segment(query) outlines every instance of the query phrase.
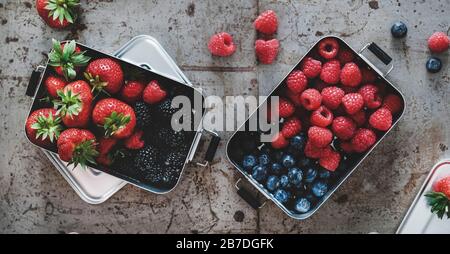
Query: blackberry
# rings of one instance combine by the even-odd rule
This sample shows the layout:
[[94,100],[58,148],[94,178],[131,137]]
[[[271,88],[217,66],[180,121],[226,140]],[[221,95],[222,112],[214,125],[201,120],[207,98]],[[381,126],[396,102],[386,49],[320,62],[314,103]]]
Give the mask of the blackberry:
[[137,101],[134,107],[134,109],[136,117],[136,126],[141,129],[143,129],[146,127],[150,126],[151,123],[153,118],[152,115],[152,111],[150,105],[147,104],[141,101]]
[[186,143],[187,137],[186,132],[184,131],[175,131],[170,127],[162,129],[158,133],[159,144],[165,144],[163,145],[167,146],[172,149],[181,146]]
[[136,152],[132,150],[124,149],[118,153],[118,155],[111,166],[111,168],[126,175],[129,175],[136,174],[136,169],[134,165],[134,159],[136,155]]
[[165,100],[157,105],[157,109],[159,114],[164,118],[170,119],[174,113],[178,111],[178,108],[174,108],[171,106],[172,100],[173,99],[165,99]]
[[159,155],[157,150],[152,146],[149,145],[143,148],[144,149],[139,150],[134,160],[134,167],[139,170],[143,172],[147,172],[152,169],[156,167],[158,161]]
[[178,179],[184,164],[186,157],[178,153],[174,152],[173,153],[169,153],[163,165],[164,170],[164,177],[163,182],[170,185],[175,184]]

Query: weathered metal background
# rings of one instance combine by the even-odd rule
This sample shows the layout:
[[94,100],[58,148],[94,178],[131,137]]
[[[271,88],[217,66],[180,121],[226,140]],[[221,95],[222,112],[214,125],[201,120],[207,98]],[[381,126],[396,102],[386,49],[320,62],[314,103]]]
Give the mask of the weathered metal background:
[[[82,233],[190,233],[227,233],[337,233],[344,232],[365,233],[373,231],[392,233],[396,229],[427,173],[438,159],[449,156],[450,136],[450,75],[448,65],[448,52],[440,56],[445,65],[439,74],[427,74],[424,65],[429,54],[425,41],[433,31],[449,31],[450,0],[424,1],[268,1],[186,1],[104,0],[82,1],[83,12],[79,25],[68,31],[56,31],[46,27],[36,13],[33,1],[14,1],[0,0],[0,120],[0,232],[17,233],[51,233],[76,231]],[[320,36],[330,34],[341,36],[355,48],[361,48],[366,42],[375,41],[394,58],[395,69],[389,77],[405,95],[409,104],[403,120],[345,184],[311,219],[302,222],[290,219],[271,203],[258,211],[254,211],[234,193],[233,185],[240,176],[226,160],[222,142],[215,163],[209,168],[188,167],[178,188],[166,196],[157,196],[128,185],[102,205],[89,205],[83,202],[48,161],[42,152],[28,143],[23,132],[23,125],[31,99],[24,96],[29,76],[33,67],[43,62],[52,38],[74,38],[85,44],[106,52],[112,52],[134,36],[146,33],[157,38],[182,68],[193,83],[212,95],[267,94],[292,66]],[[259,12],[267,9],[274,9],[278,14],[281,23],[277,36],[282,46],[277,62],[268,66],[258,65],[255,59],[253,45],[256,35],[251,23]],[[218,31],[226,31],[232,34],[238,46],[237,52],[230,58],[212,58],[206,48],[208,37]],[[409,31],[405,40],[393,40],[389,32],[390,26],[396,20],[407,22]],[[231,134],[221,133],[225,140]]]

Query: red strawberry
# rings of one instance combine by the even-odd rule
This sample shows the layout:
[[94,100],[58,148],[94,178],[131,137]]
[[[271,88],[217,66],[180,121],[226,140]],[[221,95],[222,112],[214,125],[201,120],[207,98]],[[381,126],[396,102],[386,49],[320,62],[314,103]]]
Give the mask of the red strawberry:
[[370,116],[369,120],[369,124],[374,128],[378,130],[385,131],[389,130],[389,129],[392,125],[392,116],[391,111],[385,108],[381,108],[377,110]]
[[89,82],[93,88],[94,91],[100,91],[104,90],[109,93],[112,94],[119,92],[123,84],[124,75],[122,69],[120,65],[116,60],[109,58],[101,58],[90,62],[86,69],[85,73],[85,77]]
[[254,26],[256,30],[262,33],[269,35],[271,35],[275,33],[277,29],[278,25],[278,20],[276,14],[273,10],[268,10],[260,14],[254,22]]
[[56,112],[56,110],[51,108],[43,108],[35,111],[31,113],[26,122],[26,133],[30,141],[35,144],[43,147],[47,148],[51,147],[53,143],[59,136],[62,126],[60,125],[61,119]]
[[154,80],[153,79],[145,88],[143,94],[143,101],[149,104],[153,104],[157,103],[161,101],[165,98],[167,94],[165,90],[159,85],[158,81]]
[[426,194],[427,200],[428,198],[428,203],[431,207],[431,212],[436,213],[439,218],[442,219],[445,213],[447,216],[447,218],[450,218],[450,176],[447,176],[437,181],[433,186],[433,191]]
[[326,169],[330,171],[335,171],[338,167],[341,159],[341,155],[337,152],[333,150],[330,149],[329,153],[328,151],[326,155],[327,156],[322,156],[319,160],[319,165]]
[[73,23],[76,18],[76,8],[79,4],[79,0],[36,0],[36,8],[40,16],[50,27],[55,28],[61,29],[66,27]]
[[235,51],[236,50],[236,46],[233,42],[233,37],[229,34],[225,32],[221,32],[212,36],[209,41],[208,46],[209,51],[214,55],[223,57],[232,55]]
[[307,78],[303,72],[299,70],[294,70],[294,71],[290,73],[287,79],[286,83],[289,90],[296,94],[303,92],[306,89],[308,81]]
[[260,39],[255,41],[255,47],[256,55],[260,63],[265,64],[270,64],[274,61],[277,56],[279,47],[279,43],[277,39],[267,40],[269,41],[262,40]]
[[137,101],[142,99],[142,95],[145,87],[145,84],[139,81],[127,81],[122,88],[120,93],[123,100],[128,103],[133,103]]
[[294,117],[292,117],[288,119],[283,124],[283,128],[282,126],[281,134],[286,138],[290,138],[294,136],[300,132],[302,127],[301,122],[298,118]]
[[57,142],[58,153],[60,158],[64,161],[69,162],[69,165],[74,163],[74,166],[81,165],[84,169],[88,163],[95,164],[95,157],[97,157],[99,153],[96,149],[96,140],[94,135],[90,131],[82,129],[71,128],[66,130],[61,133]]
[[144,147],[145,143],[142,139],[142,137],[144,133],[142,130],[136,130],[130,137],[126,139],[124,143],[126,148],[134,150],[140,149]]
[[290,116],[294,113],[295,109],[294,105],[288,100],[280,97],[279,100],[279,117],[284,118],[286,118]]
[[65,77],[66,80],[71,80],[76,77],[80,67],[87,65],[91,58],[85,55],[76,44],[74,40],[64,43],[64,44],[52,38],[52,51],[48,54],[49,60],[49,65],[54,67],[56,73],[60,75]]
[[278,149],[284,148],[285,147],[289,145],[289,142],[281,133],[277,133],[272,140],[271,144],[273,148]]
[[98,142],[97,151],[98,149],[99,155],[96,159],[97,162],[102,165],[106,166],[110,166],[113,162],[114,161],[113,154],[111,154],[111,152],[116,144],[117,144],[117,139],[109,138],[105,137],[101,137]]
[[51,75],[49,76],[48,76],[44,83],[46,89],[51,98],[58,98],[57,91],[61,90],[65,87],[67,83],[62,79],[58,77]]
[[321,127],[314,126],[308,129],[308,141],[310,141],[314,146],[319,148],[323,148],[329,145],[333,139],[333,135],[331,131],[329,129]]
[[107,98],[99,101],[95,106],[92,112],[92,119],[95,124],[103,127],[105,131],[105,136],[111,136],[118,139],[122,139],[131,136],[133,132],[136,125],[136,118],[135,113],[132,107],[125,103],[119,100],[112,98]]
[[321,127],[325,127],[331,124],[333,120],[333,114],[328,108],[324,106],[320,106],[317,110],[313,111],[310,117],[310,123],[313,125]]
[[61,90],[57,92],[59,99],[54,101],[54,104],[62,118],[63,123],[68,127],[86,127],[89,122],[92,105],[93,97],[90,86],[84,81],[80,80],[79,81],[75,81],[66,85],[62,91]]

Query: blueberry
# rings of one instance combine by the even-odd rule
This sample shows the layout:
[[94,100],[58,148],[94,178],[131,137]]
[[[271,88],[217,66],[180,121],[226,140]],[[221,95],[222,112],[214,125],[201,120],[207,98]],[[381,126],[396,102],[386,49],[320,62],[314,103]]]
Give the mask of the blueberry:
[[270,156],[268,154],[265,153],[261,154],[258,158],[259,164],[264,165],[268,165],[270,162]]
[[287,175],[284,175],[280,176],[280,181],[279,179],[280,186],[281,188],[285,188],[289,187],[289,177]]
[[299,168],[295,167],[291,168],[288,171],[289,182],[296,186],[300,184],[303,178],[303,173]]
[[313,194],[317,197],[322,197],[328,191],[328,187],[326,183],[322,181],[318,181],[313,184],[312,189]]
[[267,172],[266,166],[258,165],[253,168],[252,177],[256,180],[260,182],[264,180],[266,176]]
[[281,164],[277,163],[272,163],[271,166],[271,171],[273,174],[277,174],[277,175],[281,174],[283,168]]
[[301,168],[305,168],[312,165],[313,163],[314,162],[310,159],[306,157],[305,157],[301,159],[298,164]]
[[302,150],[299,150],[293,147],[289,146],[287,149],[287,152],[291,155],[295,157],[299,157],[303,152]]
[[301,198],[297,200],[295,204],[295,210],[301,213],[305,213],[309,211],[311,207],[311,204],[309,200],[305,198]]
[[319,170],[319,177],[323,179],[326,179],[330,177],[331,175],[331,171],[327,170],[322,168],[322,169]]
[[275,191],[279,186],[280,185],[279,178],[276,176],[272,176],[274,175],[270,176],[269,176],[267,180],[266,185],[267,189],[271,191]]
[[318,172],[315,168],[309,167],[305,172],[305,182],[310,183],[312,183],[314,181],[318,174]]
[[277,162],[281,162],[284,155],[284,152],[280,150],[276,151],[274,154],[274,158]]
[[292,155],[287,154],[283,156],[282,161],[283,166],[289,168],[293,166],[294,166],[295,162],[295,160]]
[[281,203],[286,203],[288,200],[290,195],[289,194],[289,193],[282,189],[278,189],[275,193],[274,195],[275,199],[279,201]]
[[290,139],[290,146],[295,149],[301,151],[303,151],[305,144],[306,139],[304,135],[302,134],[295,136]]
[[435,57],[430,57],[426,63],[426,68],[428,72],[432,73],[436,73],[440,71],[442,67],[442,63],[440,59]]
[[408,30],[406,24],[400,21],[398,21],[393,24],[391,28],[391,33],[393,37],[398,38],[402,38],[406,36]]
[[244,169],[248,171],[254,167],[257,163],[256,157],[252,155],[245,155],[242,164],[244,168]]

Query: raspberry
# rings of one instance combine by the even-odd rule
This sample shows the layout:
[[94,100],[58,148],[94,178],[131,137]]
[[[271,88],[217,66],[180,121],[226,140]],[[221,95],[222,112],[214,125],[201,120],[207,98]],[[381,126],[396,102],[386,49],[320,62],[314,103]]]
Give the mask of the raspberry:
[[297,106],[301,105],[300,96],[302,94],[298,94],[293,92],[289,89],[286,89],[285,93],[287,97],[291,100],[292,103]]
[[341,83],[346,86],[354,87],[358,86],[361,82],[362,78],[362,76],[361,72],[359,68],[355,63],[351,62],[346,64],[345,64],[341,71],[340,76]]
[[398,96],[394,94],[388,94],[384,99],[382,106],[382,107],[386,108],[390,110],[392,114],[395,114],[401,111],[403,107],[403,103],[401,98]]
[[295,109],[294,105],[288,100],[283,98],[279,98],[279,116],[282,118],[286,118],[290,116],[294,113]]
[[146,86],[143,92],[143,101],[149,104],[153,104],[157,103],[161,101],[165,98],[167,94],[165,90],[160,87],[159,83],[155,80],[153,80]]
[[346,86],[342,86],[341,89],[344,90],[345,94],[352,93],[357,93],[358,91],[358,87],[352,87]]
[[274,39],[267,41],[259,39],[260,40],[256,40],[255,45],[255,49],[256,55],[260,63],[265,64],[271,64],[275,59],[278,53],[279,45],[279,44],[278,40]]
[[136,130],[130,137],[126,139],[124,143],[126,148],[135,150],[143,148],[145,144],[143,140],[141,139],[143,135],[144,134],[142,130]]
[[374,128],[378,130],[385,131],[387,131],[392,125],[392,116],[391,111],[385,108],[381,108],[377,110],[370,116],[369,120],[369,124]]
[[318,90],[310,88],[310,89],[305,90],[301,95],[300,99],[301,101],[301,103],[305,109],[310,110],[310,111],[318,109],[320,107],[322,100],[320,92]]
[[209,51],[214,55],[223,57],[232,55],[235,51],[237,46],[233,43],[233,39],[231,35],[225,32],[221,32],[212,36],[209,41],[208,46]]
[[339,61],[335,60],[333,60],[326,62],[322,67],[322,69],[320,75],[320,79],[329,84],[336,84],[339,82],[340,78],[340,65]]
[[342,116],[335,118],[332,123],[332,130],[335,135],[342,140],[347,140],[351,139],[354,135],[357,127],[354,121],[348,117]]
[[285,121],[282,128],[281,133],[285,138],[290,138],[294,136],[300,132],[302,127],[301,122],[298,118],[294,117],[290,117],[286,122]]
[[355,136],[351,139],[352,149],[356,152],[361,153],[367,151],[376,141],[376,135],[373,131],[368,129],[361,128],[356,131]]
[[327,38],[320,41],[318,47],[318,51],[321,56],[326,59],[331,59],[335,58],[338,53],[339,49],[339,45],[338,41],[334,38]]
[[375,72],[367,67],[363,67],[362,69],[361,67],[362,80],[361,82],[362,84],[371,83],[375,82],[376,78],[376,76]]
[[333,110],[338,108],[341,103],[343,96],[344,98],[345,93],[343,90],[335,86],[330,86],[332,87],[327,87],[323,89],[321,93],[322,97],[322,101],[325,106]]
[[431,51],[435,53],[441,53],[445,51],[449,48],[450,42],[450,40],[447,35],[443,32],[436,32],[432,34],[428,40],[428,46]]
[[311,141],[312,145],[317,146],[315,147],[323,148],[329,145],[331,142],[333,138],[333,134],[332,133],[329,129],[315,126],[312,127],[308,129],[308,140]]
[[289,145],[289,141],[280,133],[279,133],[275,135],[271,142],[272,147],[276,149],[280,149],[285,147]]
[[123,100],[128,103],[133,103],[141,99],[143,92],[145,88],[145,84],[141,82],[137,81],[127,81],[123,86],[120,93]]
[[296,71],[291,72],[288,77],[286,82],[289,90],[297,94],[302,92],[306,89],[308,81],[307,78],[303,72],[299,70],[294,70]]
[[328,152],[326,156],[321,157],[319,160],[319,165],[326,169],[330,171],[335,171],[338,167],[341,159],[341,155],[337,152],[332,150]]
[[378,87],[372,84],[366,84],[359,89],[358,93],[363,97],[364,103],[365,106],[370,109],[375,109],[381,106],[382,102],[382,98],[379,95]]
[[345,110],[348,114],[354,114],[362,109],[364,105],[364,101],[362,96],[358,93],[348,93],[350,94],[346,94],[342,99],[342,104]]
[[329,152],[331,150],[330,146],[326,146],[325,148],[320,148],[315,146],[308,140],[306,144],[304,149],[304,153],[306,157],[314,159],[318,159]]
[[352,62],[354,59],[354,54],[351,50],[347,49],[341,49],[339,52],[337,57],[340,63],[343,65],[347,63]]
[[352,153],[354,152],[353,147],[351,143],[352,142],[341,142],[340,144],[340,148],[343,152],[348,153],[346,154]]
[[313,125],[321,127],[325,127],[331,124],[333,120],[333,114],[328,108],[324,106],[320,106],[317,110],[313,111],[310,118],[310,123]]
[[327,87],[329,87],[329,85],[323,81],[319,79],[315,81],[315,85],[313,87],[320,92],[322,92],[323,89]]
[[307,57],[304,61],[301,66],[301,69],[307,78],[314,78],[321,74],[322,64],[319,60],[316,60],[311,57]]
[[355,122],[358,127],[362,126],[366,123],[367,119],[367,117],[365,111],[361,110],[354,114],[350,115],[350,118]]
[[256,30],[260,32],[265,34],[270,35],[274,34],[276,31],[278,26],[278,22],[276,13],[272,10],[268,10],[260,14],[254,22],[254,26]]

